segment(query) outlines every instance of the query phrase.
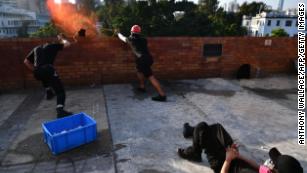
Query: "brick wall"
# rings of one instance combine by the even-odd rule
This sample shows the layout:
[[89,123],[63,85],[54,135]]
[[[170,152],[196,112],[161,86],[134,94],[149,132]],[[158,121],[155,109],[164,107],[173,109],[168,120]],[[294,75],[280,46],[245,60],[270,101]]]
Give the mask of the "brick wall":
[[[240,37],[227,37],[215,38],[207,37],[203,38],[195,37],[177,37],[173,38],[165,37],[148,38],[149,48],[154,58],[153,70],[159,79],[179,79],[209,77],[231,77],[235,76],[237,69],[243,64],[251,64],[253,73],[257,71],[261,74],[282,73],[294,72],[293,60],[297,58],[297,40],[294,38],[262,38]],[[129,47],[115,38],[103,38],[94,40],[82,40],[77,44],[61,52],[56,59],[56,68],[62,79],[66,85],[84,85],[108,83],[121,83],[136,80],[135,76],[134,57]],[[6,40],[0,40],[0,51],[1,55],[0,64],[0,89],[28,88],[40,85],[25,67],[23,61],[28,52],[38,44],[46,42],[48,40],[20,39],[10,39]],[[223,54],[219,57],[203,58],[203,44],[217,43],[223,45]],[[265,39],[273,40],[271,46],[265,46]]]

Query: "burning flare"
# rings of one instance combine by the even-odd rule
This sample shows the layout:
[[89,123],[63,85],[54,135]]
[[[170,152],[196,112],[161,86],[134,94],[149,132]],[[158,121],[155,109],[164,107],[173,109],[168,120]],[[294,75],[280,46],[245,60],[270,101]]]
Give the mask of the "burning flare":
[[90,14],[92,13],[87,12],[76,5],[71,3],[64,3],[61,1],[62,3],[57,3],[53,0],[48,0],[47,2],[47,6],[51,16],[52,20],[57,27],[63,32],[68,35],[72,35],[74,34],[82,28],[86,30],[86,35],[92,37],[97,35],[96,22],[96,17],[93,12],[90,16],[90,17],[85,14]]

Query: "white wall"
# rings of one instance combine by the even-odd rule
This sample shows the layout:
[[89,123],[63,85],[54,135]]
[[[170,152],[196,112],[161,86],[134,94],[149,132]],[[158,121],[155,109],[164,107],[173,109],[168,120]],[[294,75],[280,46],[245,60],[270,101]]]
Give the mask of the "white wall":
[[[256,16],[258,17],[254,17],[250,20],[246,19],[243,19],[242,24],[243,27],[244,25],[248,29],[251,36],[256,36],[261,37],[269,35],[270,37],[271,35],[272,30],[273,30],[277,28],[281,28],[285,30],[289,35],[291,37],[296,36],[298,31],[297,28],[296,24],[297,22],[297,18],[290,17],[288,18],[268,18],[262,17]],[[286,21],[292,21],[291,26],[286,26]],[[269,27],[268,24],[269,20],[271,21],[271,25]],[[279,26],[277,26],[277,21],[281,22],[280,23]],[[306,24],[307,26],[307,21]]]
[[[297,24],[297,19],[295,18],[267,18],[266,21],[266,26],[264,28],[264,32],[265,36],[267,34],[271,35],[272,30],[276,29],[277,28],[281,28],[285,30],[291,37],[295,35],[297,35],[298,30],[297,29],[296,22]],[[291,26],[286,26],[286,22],[288,21],[292,21]],[[271,26],[268,26],[269,19],[271,22]],[[277,26],[277,21],[281,22],[279,26]]]

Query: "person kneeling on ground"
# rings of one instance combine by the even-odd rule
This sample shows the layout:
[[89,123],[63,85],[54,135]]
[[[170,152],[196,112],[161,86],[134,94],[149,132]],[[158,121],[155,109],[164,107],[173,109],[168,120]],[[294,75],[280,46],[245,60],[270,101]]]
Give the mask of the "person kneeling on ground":
[[[215,173],[257,173],[259,170],[259,173],[303,173],[303,170],[298,161],[294,158],[290,156],[285,155],[281,155],[279,151],[275,148],[271,149],[269,153],[272,160],[273,166],[267,166],[266,164],[259,166],[256,162],[245,157],[239,154],[238,148],[236,144],[234,144],[232,139],[228,132],[224,128],[221,124],[217,124],[209,125],[205,122],[201,122],[195,127],[190,126],[187,122],[184,125],[183,136],[186,138],[193,137],[193,145],[185,149],[178,148],[178,155],[183,158],[192,161],[201,162],[201,154],[203,149],[204,149],[209,163],[211,168],[213,169]],[[269,161],[266,162],[270,163]]]
[[141,34],[141,27],[137,25],[133,25],[131,29],[131,35],[127,38],[117,31],[116,31],[119,38],[121,40],[126,43],[128,43],[132,50],[135,56],[135,60],[137,72],[137,76],[139,80],[140,84],[138,91],[143,92],[145,92],[145,77],[148,78],[151,83],[159,94],[158,96],[152,98],[153,101],[166,101],[166,96],[160,85],[159,81],[156,79],[152,72],[152,71],[151,67],[153,63],[153,59],[148,49],[147,42],[146,38],[142,37]]

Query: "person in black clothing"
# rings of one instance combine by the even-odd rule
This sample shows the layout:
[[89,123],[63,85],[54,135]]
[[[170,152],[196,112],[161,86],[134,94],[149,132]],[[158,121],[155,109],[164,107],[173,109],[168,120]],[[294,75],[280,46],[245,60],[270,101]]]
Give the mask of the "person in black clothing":
[[145,77],[148,78],[151,83],[157,91],[159,95],[155,97],[152,97],[152,100],[157,101],[166,101],[166,96],[161,87],[160,84],[157,79],[153,75],[151,67],[153,63],[153,59],[148,49],[147,42],[146,38],[145,38],[140,35],[141,31],[141,30],[140,26],[136,25],[134,25],[131,29],[131,34],[128,38],[124,36],[120,33],[117,33],[119,39],[126,43],[128,43],[132,50],[135,55],[136,59],[137,76],[140,82],[140,87],[139,85],[138,91],[143,92],[145,92]]
[[[201,162],[202,160],[201,156],[202,150],[204,150],[211,168],[216,173],[220,173],[222,169],[224,162],[226,159],[226,154],[228,150],[233,150],[238,151],[237,145],[233,143],[233,140],[229,134],[224,128],[221,124],[215,124],[209,125],[205,122],[201,122],[195,127],[190,126],[188,123],[184,123],[184,129],[183,134],[185,138],[193,137],[193,145],[185,149],[179,148],[178,151],[178,155],[182,158],[192,161]],[[255,173],[258,172],[259,167],[257,163],[246,158],[242,156],[232,160],[229,170],[229,172],[234,173],[251,172]]]
[[64,110],[65,100],[65,90],[61,81],[53,65],[58,52],[70,46],[72,44],[65,39],[63,34],[58,34],[58,43],[48,43],[41,45],[35,47],[27,56],[24,61],[25,65],[33,72],[34,76],[37,80],[41,81],[43,86],[46,90],[46,98],[49,100],[53,98],[55,93],[57,97],[57,117],[59,118],[67,116],[72,115],[72,113]]

